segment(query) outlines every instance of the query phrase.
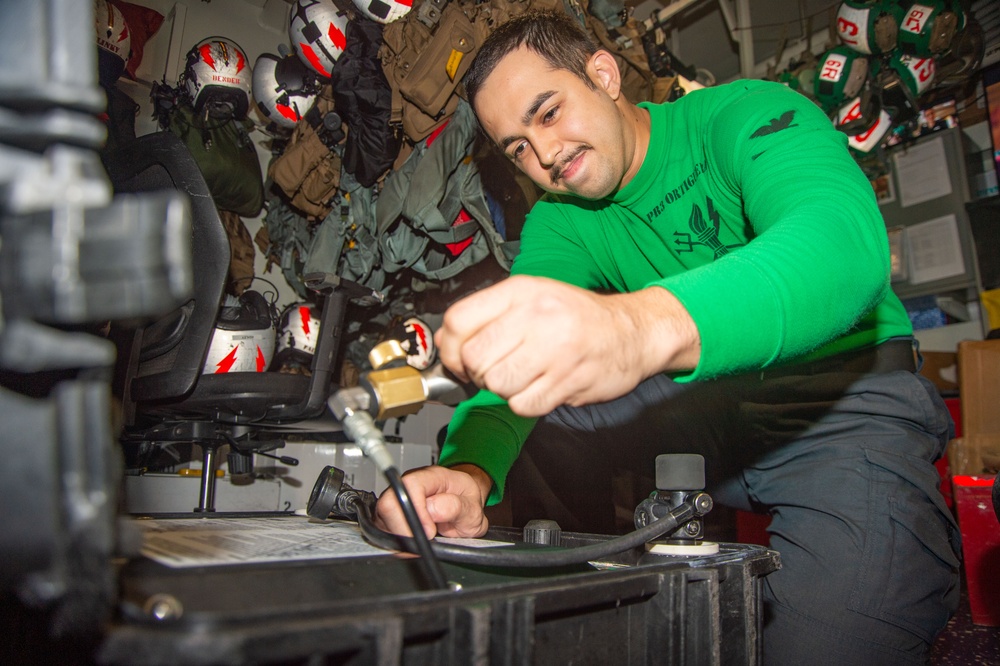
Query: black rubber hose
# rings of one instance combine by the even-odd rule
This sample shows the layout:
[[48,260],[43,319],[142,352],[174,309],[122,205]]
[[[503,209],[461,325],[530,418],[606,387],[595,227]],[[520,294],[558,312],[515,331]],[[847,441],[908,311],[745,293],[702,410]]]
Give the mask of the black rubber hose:
[[[505,547],[477,548],[437,542],[427,543],[439,560],[452,562],[487,566],[528,567],[556,567],[593,561],[637,547],[672,531],[695,515],[695,509],[687,502],[672,510],[665,516],[639,529],[624,535],[593,544],[571,548],[545,549],[513,549]],[[374,525],[369,507],[358,501],[354,503],[358,522],[364,536],[373,545],[386,549],[419,552],[420,541],[385,532]]]
[[[436,589],[448,589],[449,586],[442,566],[427,537],[397,468],[391,467],[385,470],[385,475],[398,500],[414,538],[408,540],[414,548],[410,551],[419,554],[429,581]],[[362,508],[371,524],[370,516],[368,509],[361,501],[355,504]]]

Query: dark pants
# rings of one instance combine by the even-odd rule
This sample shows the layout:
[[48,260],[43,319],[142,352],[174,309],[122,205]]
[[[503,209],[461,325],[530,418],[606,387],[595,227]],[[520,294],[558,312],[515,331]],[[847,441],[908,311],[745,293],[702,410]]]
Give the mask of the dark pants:
[[649,478],[642,495],[652,491],[655,456],[670,452],[701,453],[706,457],[707,490],[717,502],[739,509],[771,513],[770,546],[780,553],[782,568],[764,578],[765,598],[764,657],[767,664],[926,664],[929,647],[958,605],[960,545],[956,523],[943,501],[933,461],[941,456],[952,426],[947,409],[932,384],[912,371],[870,373],[825,371],[818,374],[749,375],[681,386],[663,377],[650,379],[619,400],[581,408],[561,408],[539,421],[508,478],[507,491],[515,525],[537,517],[555,519],[564,530],[603,533],[621,532],[624,524],[610,499],[623,479]]

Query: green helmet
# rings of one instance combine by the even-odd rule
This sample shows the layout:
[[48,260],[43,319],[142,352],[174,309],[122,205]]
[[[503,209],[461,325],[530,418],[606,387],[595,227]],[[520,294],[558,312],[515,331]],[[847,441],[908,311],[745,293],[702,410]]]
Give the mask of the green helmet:
[[829,116],[846,100],[858,96],[868,79],[869,59],[843,44],[829,50],[820,58],[814,78],[813,93],[816,99]]
[[875,103],[875,99],[862,95],[847,102],[839,108],[834,119],[834,123],[836,128],[848,135],[848,146],[851,152],[857,155],[864,155],[870,153],[878,147],[884,139],[893,125],[893,121],[886,110]]
[[936,65],[934,58],[918,58],[906,55],[896,51],[886,60],[873,67],[873,75],[882,100],[883,108],[887,110],[895,123],[905,123],[916,117],[920,107],[918,99],[933,83]]
[[936,63],[933,58],[922,58],[906,55],[895,51],[884,66],[886,71],[892,71],[896,73],[906,88],[914,97],[918,97],[930,88],[934,79]]
[[903,9],[896,0],[845,0],[839,7],[837,17],[837,31],[842,43],[863,54],[878,54],[890,52],[896,48],[899,26],[903,16]]
[[965,12],[956,0],[920,0],[916,2],[910,2],[906,4],[897,39],[899,49],[905,54],[918,57],[929,57],[941,54],[949,49],[955,34],[964,28],[967,20]]

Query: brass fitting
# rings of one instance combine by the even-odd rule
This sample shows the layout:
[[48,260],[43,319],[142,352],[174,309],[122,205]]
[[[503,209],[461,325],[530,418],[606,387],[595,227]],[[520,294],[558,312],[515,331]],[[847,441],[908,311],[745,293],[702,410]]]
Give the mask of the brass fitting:
[[[428,399],[427,389],[420,372],[411,366],[405,364],[406,352],[397,340],[386,340],[373,348],[369,353],[369,360],[374,369],[363,378],[362,382],[372,394],[378,411],[373,415],[378,421],[417,413]],[[405,362],[392,367],[384,367],[399,361]]]
[[420,372],[409,365],[370,371],[362,381],[374,395],[378,411],[374,416],[378,421],[417,413],[428,398]]
[[396,361],[405,361],[407,354],[398,340],[392,339],[388,339],[374,346],[370,351],[368,355],[369,362],[374,369],[378,370]]

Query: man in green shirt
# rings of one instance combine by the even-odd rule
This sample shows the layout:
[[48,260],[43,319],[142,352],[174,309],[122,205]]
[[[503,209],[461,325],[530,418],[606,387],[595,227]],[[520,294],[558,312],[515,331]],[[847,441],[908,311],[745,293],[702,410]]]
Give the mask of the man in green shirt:
[[[565,17],[526,14],[503,25],[484,43],[464,83],[484,133],[547,193],[527,218],[512,277],[452,305],[436,338],[444,364],[484,389],[456,409],[438,465],[414,471],[404,478],[428,535],[478,536],[488,528],[483,508],[510,492],[517,524],[531,518],[555,518],[565,530],[614,530],[612,479],[617,470],[651,471],[658,452],[702,452],[714,498],[730,506],[771,513],[771,546],[781,553],[783,568],[765,578],[764,659],[769,663],[925,663],[930,644],[956,607],[958,587],[957,529],[939,494],[934,463],[951,431],[947,411],[932,385],[916,373],[910,320],[889,286],[886,232],[871,187],[847,151],[846,139],[807,98],[773,82],[745,81],[691,92],[672,104],[632,104],[621,94],[618,64]],[[390,531],[408,532],[395,498],[382,496],[377,517]]]

